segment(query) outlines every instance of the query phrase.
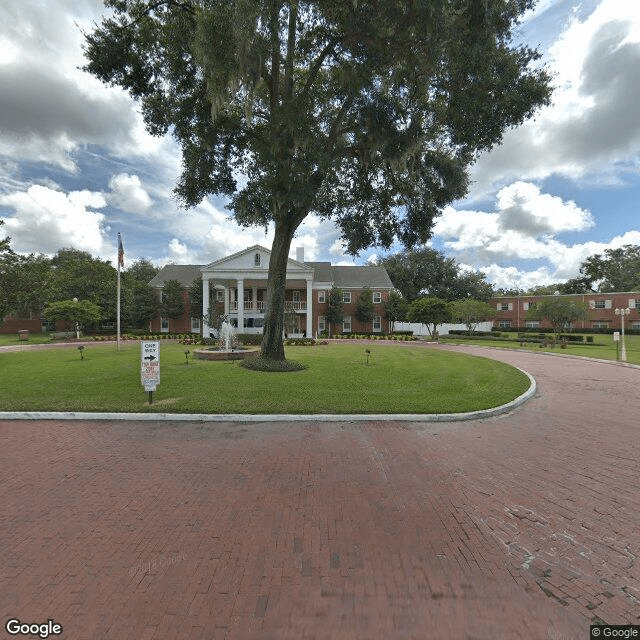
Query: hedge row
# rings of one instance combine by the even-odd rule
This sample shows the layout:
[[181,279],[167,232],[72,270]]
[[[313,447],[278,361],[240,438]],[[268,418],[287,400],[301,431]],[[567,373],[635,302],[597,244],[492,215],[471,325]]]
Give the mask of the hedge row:
[[407,334],[406,333],[400,334],[398,333],[389,335],[377,334],[360,334],[346,333],[344,334],[337,334],[331,335],[332,339],[361,339],[384,340],[407,341],[416,341],[419,339],[411,333]]

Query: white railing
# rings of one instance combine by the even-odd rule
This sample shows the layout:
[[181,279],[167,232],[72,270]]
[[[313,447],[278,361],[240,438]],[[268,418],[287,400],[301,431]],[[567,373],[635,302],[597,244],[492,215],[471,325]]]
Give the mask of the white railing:
[[[266,309],[266,303],[263,301],[257,301],[254,307],[253,301],[245,301],[243,307],[245,311],[255,311],[259,313],[264,313]],[[290,311],[307,311],[307,305],[306,301],[285,301],[285,310]],[[229,304],[229,312],[238,312],[238,301],[231,301]]]
[[302,311],[306,311],[307,308],[306,301],[285,301],[285,309],[287,310]]

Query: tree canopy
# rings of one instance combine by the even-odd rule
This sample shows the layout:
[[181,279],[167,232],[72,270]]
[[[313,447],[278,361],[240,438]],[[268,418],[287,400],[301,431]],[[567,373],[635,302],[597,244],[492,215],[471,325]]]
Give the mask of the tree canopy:
[[336,332],[339,324],[343,321],[344,313],[344,300],[343,291],[335,286],[334,285],[328,294],[327,305],[325,312],[325,319],[329,326],[328,330],[331,335],[332,326],[335,333]]
[[452,302],[450,308],[453,321],[458,321],[466,325],[469,335],[473,332],[480,323],[495,317],[496,313],[496,308],[486,302],[469,298]]
[[183,296],[184,288],[178,279],[166,281],[162,289],[162,296],[160,306],[160,312],[163,317],[174,320],[179,318],[183,315],[185,308],[185,302]]
[[372,325],[375,314],[375,309],[373,301],[373,295],[371,290],[369,287],[365,287],[358,297],[354,309],[354,314],[357,320],[363,325]]
[[426,325],[430,335],[434,340],[437,336],[437,326],[451,320],[451,311],[450,304],[446,301],[442,299],[434,297],[423,297],[413,301],[410,306],[407,314],[409,322],[414,323],[421,323]]
[[114,12],[85,36],[86,70],[107,83],[122,86],[139,102],[148,131],[157,136],[171,132],[182,147],[183,170],[175,190],[182,203],[191,207],[210,194],[228,195],[233,216],[243,226],[275,226],[271,258],[262,357],[284,360],[282,341],[286,264],[293,234],[309,213],[335,220],[349,251],[355,253],[374,244],[388,249],[396,238],[409,247],[430,238],[433,221],[444,206],[467,193],[467,168],[479,153],[499,143],[505,129],[519,124],[550,98],[549,77],[544,68],[531,64],[540,57],[536,50],[512,43],[512,30],[521,14],[535,4],[533,0],[320,0],[104,0]]
[[404,321],[408,312],[408,303],[399,292],[392,290],[389,294],[388,299],[383,302],[383,306],[386,318],[391,321],[393,327],[396,321]]
[[394,285],[409,303],[420,297],[426,296],[437,297],[451,301],[468,297],[480,300],[489,300],[493,294],[492,286],[487,282],[483,273],[463,271],[453,258],[447,257],[441,252],[428,247],[409,249],[379,260],[378,263],[385,267]]
[[47,304],[44,310],[44,315],[47,320],[52,321],[60,320],[67,323],[68,329],[73,329],[75,324],[79,327],[88,324],[95,324],[99,322],[101,318],[101,310],[98,305],[89,300],[61,300],[53,302]]
[[558,296],[559,297],[551,297],[535,303],[535,307],[531,308],[527,311],[526,318],[536,320],[547,319],[552,326],[556,335],[562,331],[571,328],[573,322],[577,320],[585,320],[588,314],[587,305],[580,301]]
[[640,289],[640,246],[634,245],[626,245],[616,249],[608,249],[602,254],[592,255],[583,262],[580,268],[580,272],[591,288],[596,287],[599,292],[620,292],[635,291]]
[[117,279],[117,271],[108,260],[102,260],[94,257],[88,252],[72,248],[62,248],[51,259],[51,275],[49,301],[68,300],[74,298],[91,301],[100,307],[102,319],[106,321],[114,321],[116,317]]

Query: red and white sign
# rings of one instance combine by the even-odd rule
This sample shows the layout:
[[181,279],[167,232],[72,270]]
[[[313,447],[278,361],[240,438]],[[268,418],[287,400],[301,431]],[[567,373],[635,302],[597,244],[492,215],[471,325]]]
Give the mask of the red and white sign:
[[159,341],[141,341],[141,381],[146,391],[154,391],[160,382],[160,345]]

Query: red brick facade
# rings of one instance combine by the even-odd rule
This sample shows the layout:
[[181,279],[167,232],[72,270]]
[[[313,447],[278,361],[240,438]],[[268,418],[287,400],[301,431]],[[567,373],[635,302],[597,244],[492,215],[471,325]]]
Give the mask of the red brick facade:
[[[640,330],[640,292],[624,292],[620,293],[598,293],[560,296],[588,305],[587,319],[576,321],[573,326],[573,330],[590,329],[604,329],[621,330],[621,316],[615,313],[616,309],[629,309],[629,314],[625,316],[625,330]],[[544,319],[535,321],[528,318],[527,313],[533,304],[554,296],[513,296],[507,297],[494,298],[490,302],[496,309],[496,315],[493,321],[494,328],[526,328],[524,327],[547,329],[551,328],[550,323]]]

